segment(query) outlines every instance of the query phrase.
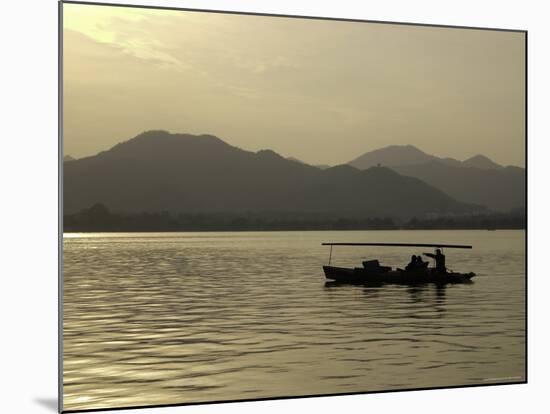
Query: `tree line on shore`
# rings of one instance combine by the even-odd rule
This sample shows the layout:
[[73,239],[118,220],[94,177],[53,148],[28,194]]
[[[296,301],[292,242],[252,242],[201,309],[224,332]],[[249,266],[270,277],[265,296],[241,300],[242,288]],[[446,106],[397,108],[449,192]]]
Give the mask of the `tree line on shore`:
[[110,211],[105,205],[99,203],[75,213],[64,215],[63,227],[65,232],[122,232],[207,231],[271,231],[294,230],[375,230],[424,229],[481,229],[485,230],[508,229],[524,229],[526,225],[525,213],[521,209],[504,213],[500,212],[490,212],[472,215],[428,217],[414,217],[405,220],[388,217],[343,217],[320,213],[286,212],[241,213],[235,212],[174,213],[166,212],[120,213]]

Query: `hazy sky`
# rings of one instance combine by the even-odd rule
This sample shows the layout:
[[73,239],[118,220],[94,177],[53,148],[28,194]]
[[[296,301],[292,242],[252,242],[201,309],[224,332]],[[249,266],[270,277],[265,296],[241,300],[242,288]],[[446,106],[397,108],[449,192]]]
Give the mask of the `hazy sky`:
[[503,164],[524,165],[524,35],[520,33],[313,20],[99,6],[64,4],[64,153],[77,157],[92,155],[149,129],[216,135],[231,144],[247,150],[271,149],[285,156],[292,156],[313,164],[338,164],[347,162],[367,151],[394,144],[412,144],[429,153],[463,159],[481,153]]

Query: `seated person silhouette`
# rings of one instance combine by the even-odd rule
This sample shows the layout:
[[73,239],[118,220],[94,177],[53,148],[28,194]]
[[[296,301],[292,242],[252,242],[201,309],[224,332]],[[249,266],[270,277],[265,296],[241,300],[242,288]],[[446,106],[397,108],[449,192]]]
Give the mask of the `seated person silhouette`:
[[416,263],[417,269],[425,269],[428,267],[429,263],[428,261],[423,261],[420,255],[417,256],[417,261]]
[[415,270],[418,268],[418,259],[419,259],[416,255],[412,255],[411,257],[411,261],[407,265],[405,268],[406,271],[410,271]]

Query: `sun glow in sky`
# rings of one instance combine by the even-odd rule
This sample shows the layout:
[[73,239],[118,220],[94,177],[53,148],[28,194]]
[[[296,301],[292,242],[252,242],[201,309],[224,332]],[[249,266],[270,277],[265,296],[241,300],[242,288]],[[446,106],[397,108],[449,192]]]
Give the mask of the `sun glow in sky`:
[[313,20],[70,4],[63,4],[64,46],[64,152],[78,158],[103,151],[146,130],[161,129],[177,132],[215,135],[235,146],[254,151],[265,148],[315,164],[336,164],[346,162],[367,151],[394,144],[412,144],[429,153],[463,159],[481,153],[503,164],[524,165],[524,34],[520,33]]

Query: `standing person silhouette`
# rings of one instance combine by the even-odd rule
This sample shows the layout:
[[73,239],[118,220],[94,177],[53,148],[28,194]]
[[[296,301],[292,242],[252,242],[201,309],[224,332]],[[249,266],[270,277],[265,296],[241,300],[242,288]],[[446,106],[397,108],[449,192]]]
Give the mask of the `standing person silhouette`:
[[429,253],[422,253],[426,256],[435,259],[436,264],[435,268],[437,272],[442,273],[446,273],[447,271],[445,263],[445,256],[442,252],[441,249],[436,249],[435,254]]

